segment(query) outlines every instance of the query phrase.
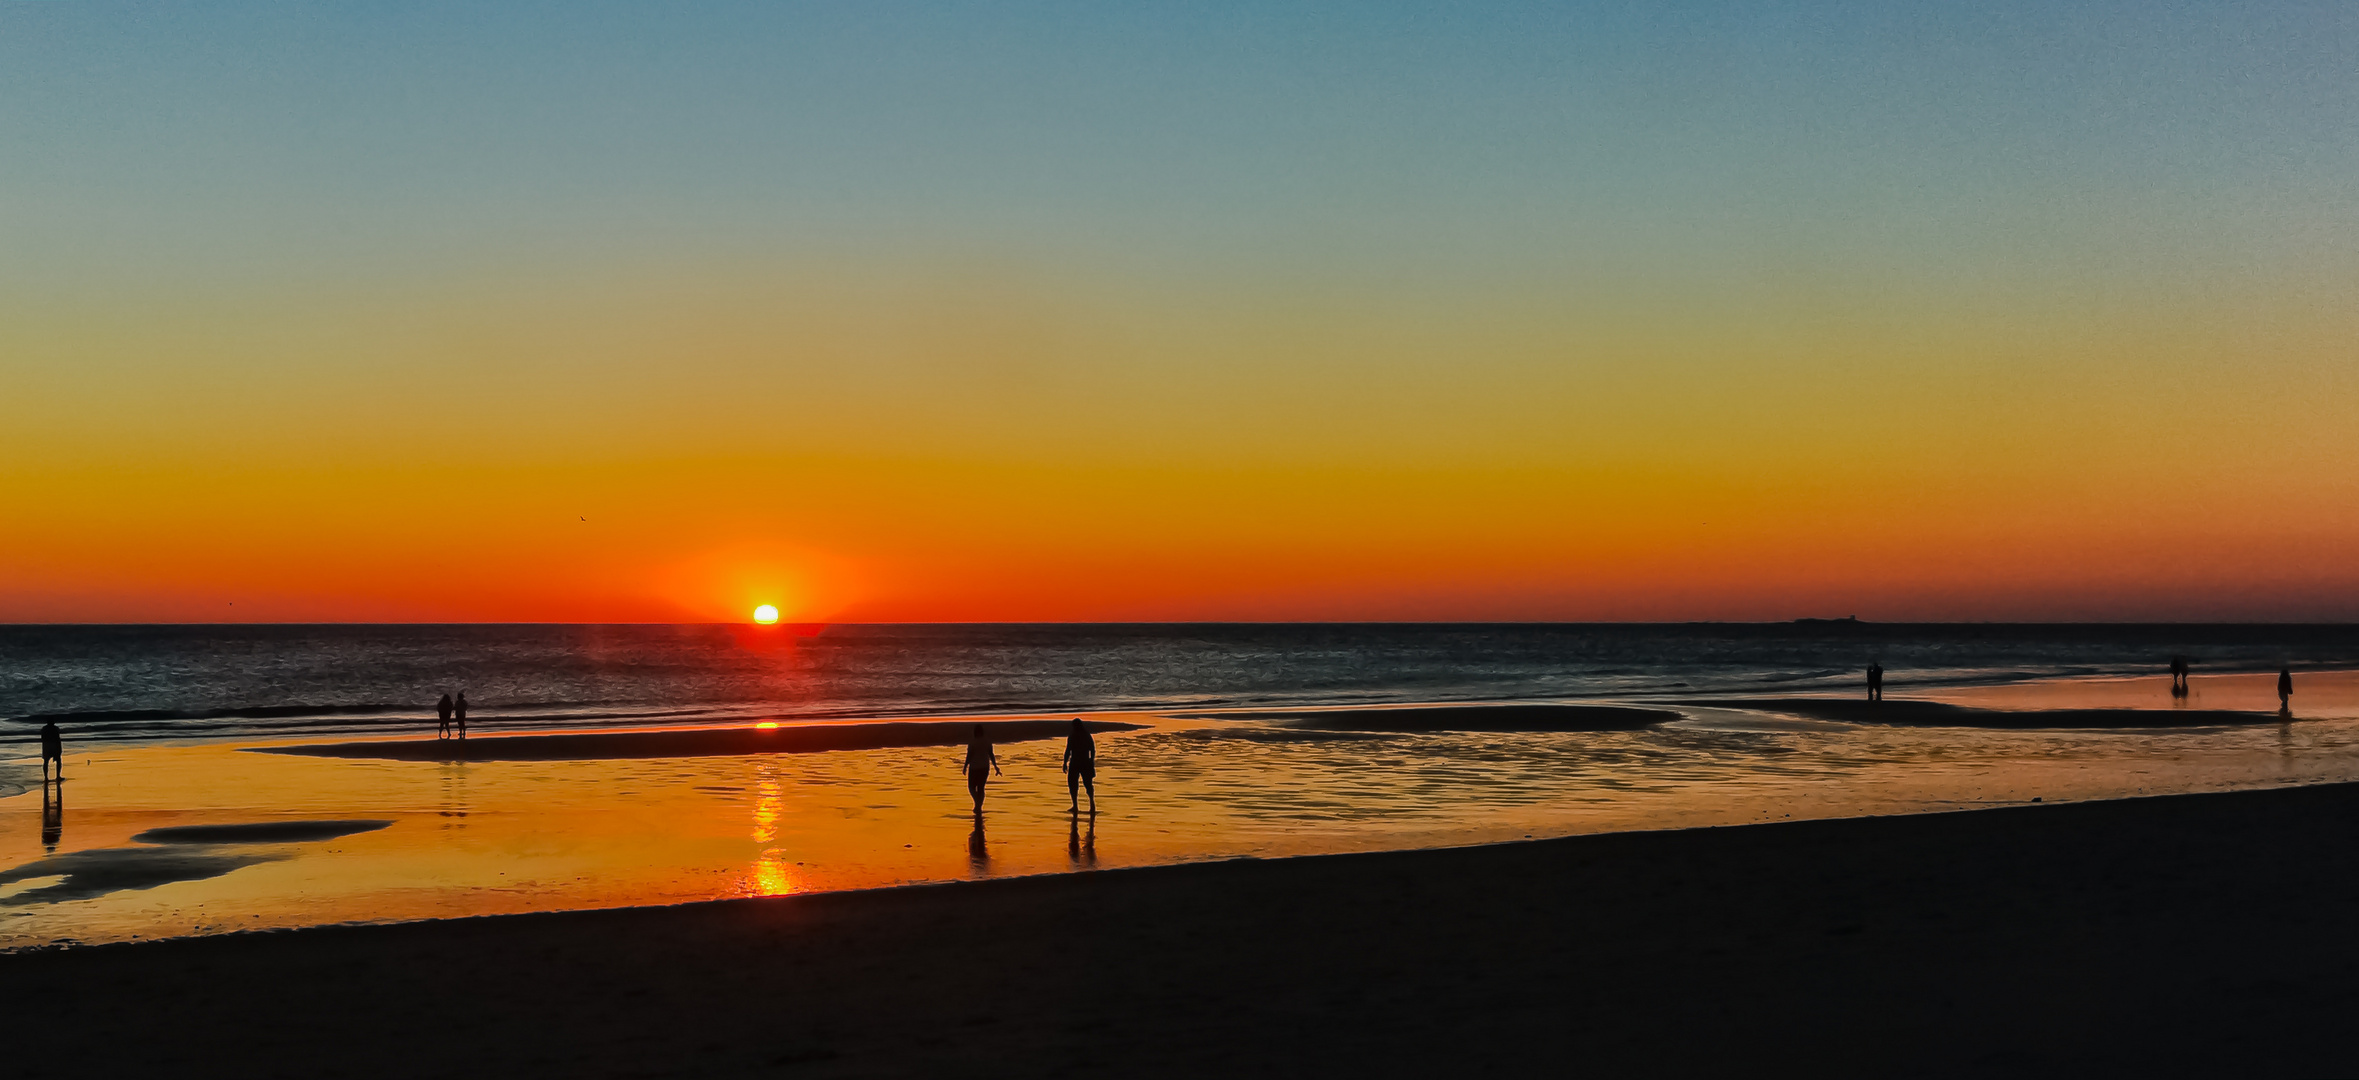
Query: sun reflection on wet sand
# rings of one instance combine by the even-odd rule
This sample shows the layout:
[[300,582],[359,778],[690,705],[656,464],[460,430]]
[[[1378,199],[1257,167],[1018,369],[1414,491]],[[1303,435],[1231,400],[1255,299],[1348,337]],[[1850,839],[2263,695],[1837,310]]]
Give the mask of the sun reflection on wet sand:
[[[50,902],[0,905],[0,947],[288,926],[663,903],[1189,861],[1493,842],[1576,833],[1915,811],[2359,778],[2359,676],[2299,675],[2296,709],[2346,718],[2216,728],[2026,731],[1807,723],[1717,709],[1645,730],[1602,732],[1297,732],[1266,721],[1154,719],[1150,729],[1101,736],[1100,813],[1070,813],[1055,742],[1008,743],[981,819],[970,813],[954,746],[731,757],[437,763],[252,754],[224,744],[91,749],[73,760],[70,801],[23,796],[0,800],[0,870],[36,870],[47,840],[62,854],[147,847],[135,837],[162,826],[369,818],[393,822],[369,833],[223,848],[219,873]],[[2013,702],[2146,694],[2147,686],[2051,685],[2006,689]]]
[[[766,774],[758,781],[752,811],[752,842],[767,846],[777,839],[779,822],[784,806],[780,782],[773,776]],[[781,895],[801,891],[796,883],[783,850],[766,846],[754,864],[750,892],[755,895]]]
[[758,895],[771,896],[800,892],[782,852],[773,850],[764,852],[754,869],[753,892]]

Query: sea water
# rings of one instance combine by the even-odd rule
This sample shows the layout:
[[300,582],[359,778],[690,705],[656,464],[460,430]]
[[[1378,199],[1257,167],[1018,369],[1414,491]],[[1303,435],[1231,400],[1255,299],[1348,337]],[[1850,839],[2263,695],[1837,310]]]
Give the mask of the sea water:
[[956,714],[1279,707],[1418,702],[1663,699],[1754,694],[1850,692],[1870,662],[1883,664],[1892,693],[2058,677],[2152,674],[2172,655],[2192,656],[2201,672],[2274,671],[2282,662],[2309,667],[2359,663],[2359,628],[2287,626],[1883,625],[1839,621],[1764,625],[848,625],[811,628],[710,625],[228,626],[0,626],[0,743],[28,744],[39,724],[54,719],[76,742],[388,734],[430,726],[437,697],[465,692],[473,729],[489,730]]

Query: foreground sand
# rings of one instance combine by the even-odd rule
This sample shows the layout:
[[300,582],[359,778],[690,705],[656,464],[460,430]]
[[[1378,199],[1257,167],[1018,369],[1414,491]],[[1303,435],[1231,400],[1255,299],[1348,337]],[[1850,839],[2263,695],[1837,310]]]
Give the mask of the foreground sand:
[[1929,815],[1579,838],[1498,847],[1215,864],[691,906],[300,931],[0,956],[17,1075],[163,1075],[189,1070],[291,1075],[1454,1075],[1464,1072],[1727,1072],[1804,1067],[1911,1074],[2079,1072],[2354,1074],[2359,1048],[2348,1036],[2359,1001],[2359,785]]

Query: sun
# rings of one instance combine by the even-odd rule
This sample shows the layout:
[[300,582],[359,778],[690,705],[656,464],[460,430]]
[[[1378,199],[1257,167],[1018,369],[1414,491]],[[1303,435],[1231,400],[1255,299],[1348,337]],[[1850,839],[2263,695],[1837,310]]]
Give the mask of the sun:
[[764,604],[755,608],[753,612],[753,620],[759,624],[768,625],[776,623],[779,617],[779,611],[774,605]]

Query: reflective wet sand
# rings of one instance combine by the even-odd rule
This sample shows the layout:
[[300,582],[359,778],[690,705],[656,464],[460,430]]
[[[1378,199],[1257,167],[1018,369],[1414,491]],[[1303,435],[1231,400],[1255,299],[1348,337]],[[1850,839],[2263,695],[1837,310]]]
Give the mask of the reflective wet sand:
[[[159,746],[71,753],[60,807],[34,790],[0,804],[0,947],[335,923],[644,904],[1213,859],[1466,844],[1587,832],[1671,828],[2359,779],[2359,673],[2305,673],[2296,691],[2296,722],[2197,728],[2025,731],[1839,724],[1709,708],[1643,731],[1373,732],[1296,728],[1268,720],[1105,715],[1150,726],[1100,735],[1100,812],[1070,814],[1055,741],[1009,744],[979,827],[969,810],[954,746],[676,758],[445,763],[334,759],[245,752],[258,744]],[[1994,708],[2170,706],[2166,679],[2061,681],[1945,692],[1943,700]],[[2273,676],[2198,677],[2206,708],[2275,708]],[[357,821],[389,823],[363,830],[305,825],[258,834],[150,832],[194,826]]]

